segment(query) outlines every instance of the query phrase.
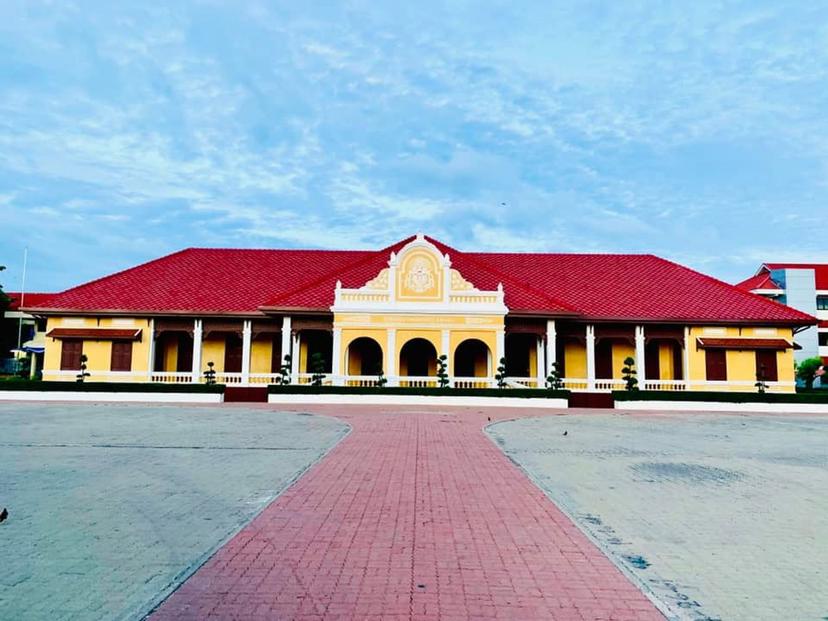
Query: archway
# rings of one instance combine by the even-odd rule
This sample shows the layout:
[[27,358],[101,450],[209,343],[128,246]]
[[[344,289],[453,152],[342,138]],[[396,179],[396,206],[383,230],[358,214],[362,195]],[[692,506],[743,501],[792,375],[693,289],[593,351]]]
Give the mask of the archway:
[[455,377],[467,378],[474,377],[488,377],[490,370],[490,351],[487,345],[482,341],[478,339],[467,339],[460,343],[455,350],[453,364],[453,373]]
[[373,339],[369,337],[359,337],[349,344],[347,350],[347,371],[348,375],[358,375],[362,376],[377,375],[383,370],[383,353],[380,345]]
[[400,358],[399,371],[401,376],[416,376],[421,377],[436,375],[437,358],[437,352],[433,344],[428,340],[421,338],[414,338],[404,344],[400,352]]

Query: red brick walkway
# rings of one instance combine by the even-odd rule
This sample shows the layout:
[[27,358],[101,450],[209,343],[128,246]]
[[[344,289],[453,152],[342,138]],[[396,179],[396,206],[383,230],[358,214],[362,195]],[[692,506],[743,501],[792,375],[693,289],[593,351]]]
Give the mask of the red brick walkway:
[[346,414],[339,416],[353,426],[352,434],[220,550],[155,612],[152,619],[380,619],[627,619],[631,620],[664,619],[656,609],[481,431],[487,417],[477,413],[450,414],[409,412],[396,414]]

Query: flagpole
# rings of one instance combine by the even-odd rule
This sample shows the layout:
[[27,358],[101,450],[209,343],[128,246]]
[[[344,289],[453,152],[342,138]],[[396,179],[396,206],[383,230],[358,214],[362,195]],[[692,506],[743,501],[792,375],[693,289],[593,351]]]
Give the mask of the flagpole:
[[[25,297],[25,287],[27,263],[28,247],[24,247],[24,252],[21,286],[21,295],[19,308],[23,308]],[[22,329],[23,313],[20,311],[18,330],[18,336],[17,349],[20,350],[22,346]]]

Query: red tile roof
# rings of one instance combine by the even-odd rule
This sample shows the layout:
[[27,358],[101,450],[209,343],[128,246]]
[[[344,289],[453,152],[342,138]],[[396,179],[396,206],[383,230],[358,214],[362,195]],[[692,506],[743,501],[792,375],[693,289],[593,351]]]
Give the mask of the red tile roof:
[[735,285],[737,287],[746,291],[763,290],[777,290],[782,291],[781,287],[772,279],[769,271],[762,270],[761,272]]
[[770,270],[785,269],[813,269],[815,273],[816,285],[816,289],[821,289],[828,290],[828,264],[808,263],[766,263],[762,265]]
[[[23,295],[26,308],[27,306],[38,306],[54,294],[52,293],[32,292],[28,292]],[[21,293],[17,292],[3,292],[12,300],[7,310],[12,311],[20,309]]]
[[[506,304],[510,312],[546,316],[576,316],[594,320],[729,322],[768,323],[806,325],[817,321],[810,316],[653,255],[475,253],[461,252],[430,238],[440,251],[449,254],[453,266],[479,289],[493,290],[503,282]],[[261,314],[261,308],[329,312],[337,279],[346,287],[360,287],[386,267],[390,252],[401,249],[412,237],[378,251],[188,249],[56,294],[37,306],[44,312],[107,312],[161,314]]]

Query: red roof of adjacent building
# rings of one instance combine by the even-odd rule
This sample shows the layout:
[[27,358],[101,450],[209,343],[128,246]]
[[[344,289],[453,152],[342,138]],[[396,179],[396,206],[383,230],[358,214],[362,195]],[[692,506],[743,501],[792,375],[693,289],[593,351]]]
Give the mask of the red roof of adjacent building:
[[815,273],[816,287],[818,289],[828,290],[828,264],[808,263],[766,263],[762,266],[771,270],[786,269],[813,269]]
[[[448,253],[454,267],[478,289],[494,290],[500,282],[504,285],[505,302],[511,313],[580,317],[593,320],[613,320],[777,323],[802,325],[816,323],[815,319],[794,309],[760,297],[690,269],[652,255],[503,253],[462,252],[429,238],[441,252]],[[97,312],[157,314],[261,314],[261,309],[330,312],[337,279],[346,287],[361,287],[387,265],[391,251],[398,251],[414,238],[409,238],[378,251],[187,249],[68,290],[26,307],[46,312]]]
[[782,290],[780,286],[773,280],[769,271],[763,270],[761,272],[735,285],[737,287],[746,291],[763,290]]
[[24,297],[24,303],[26,307],[33,306],[38,306],[54,294],[50,293],[34,292],[22,294],[18,292],[4,292],[12,301],[6,310],[15,311],[19,309],[21,305],[21,297]]

